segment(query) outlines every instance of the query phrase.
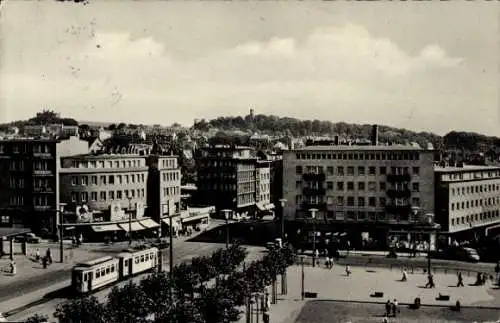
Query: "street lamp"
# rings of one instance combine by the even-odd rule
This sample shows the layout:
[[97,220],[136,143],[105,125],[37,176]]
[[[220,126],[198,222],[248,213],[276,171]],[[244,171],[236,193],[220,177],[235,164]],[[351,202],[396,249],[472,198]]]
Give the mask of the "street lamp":
[[64,261],[64,257],[63,252],[64,254],[63,235],[63,220],[64,206],[67,204],[65,203],[59,203],[59,210],[55,211],[59,213],[60,231],[59,235],[60,245],[60,262],[63,263]]
[[317,213],[318,209],[311,208],[313,209],[309,209],[310,214],[311,212],[311,216],[313,227],[313,267],[315,267],[316,261],[316,232],[315,221],[316,211]]
[[279,200],[281,207],[281,235],[282,243],[284,243],[285,235],[285,225],[284,212],[284,208],[287,201],[287,200],[283,198]]
[[[280,201],[281,209],[281,234],[282,244],[284,244],[285,234],[285,229],[284,212],[284,208],[287,201],[287,200],[283,198],[278,201]],[[284,274],[281,275],[281,294],[286,296],[287,292],[287,275],[286,268]]]
[[132,198],[131,196],[127,196],[127,198],[129,202],[128,210],[129,216],[128,220],[129,228],[129,233],[128,231],[129,237],[129,245],[133,244],[132,243],[132,224],[131,226],[132,220],[131,203]]
[[229,219],[229,215],[231,211],[232,210],[227,209],[223,209],[222,211],[224,215],[225,220],[226,232],[226,249],[230,248],[229,247],[229,225],[228,221]]

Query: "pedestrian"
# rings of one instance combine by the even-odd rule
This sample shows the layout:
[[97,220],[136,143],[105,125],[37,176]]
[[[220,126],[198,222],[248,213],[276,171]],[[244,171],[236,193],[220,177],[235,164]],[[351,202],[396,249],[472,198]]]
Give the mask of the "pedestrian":
[[457,287],[464,287],[462,273],[460,272],[459,271],[457,276],[458,280]]
[[314,258],[317,263],[315,263],[319,265],[319,253],[318,249],[315,249],[314,252]]
[[425,288],[434,288],[435,286],[433,276],[430,272],[428,275],[428,281],[426,285],[425,284]]
[[40,252],[38,248],[37,248],[35,252],[35,258],[36,262],[39,262],[40,260]]
[[402,278],[401,280],[402,282],[406,282],[408,277],[407,275],[407,271],[404,269],[403,269],[402,274]]
[[332,268],[330,266],[330,259],[328,255],[326,257],[325,264],[327,269],[328,269]]
[[42,264],[44,269],[48,268],[47,267],[47,259],[48,258],[44,257],[42,259]]
[[350,276],[351,272],[350,266],[348,265],[347,264],[345,268],[346,276]]
[[391,301],[389,300],[388,299],[385,305],[385,316],[388,317],[390,316],[391,310]]
[[399,311],[398,307],[398,303],[396,299],[394,299],[392,303],[392,311],[393,317],[396,317],[397,315],[398,309]]
[[52,264],[52,260],[51,251],[49,247],[46,252],[46,257],[49,265]]
[[10,263],[10,271],[12,275],[16,275],[17,269],[17,267],[15,261],[12,260]]

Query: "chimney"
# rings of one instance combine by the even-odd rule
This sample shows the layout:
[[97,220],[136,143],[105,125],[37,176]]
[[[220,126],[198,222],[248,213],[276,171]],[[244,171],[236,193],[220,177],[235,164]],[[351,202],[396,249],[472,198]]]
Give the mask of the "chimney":
[[334,140],[334,144],[338,146],[339,144],[339,136],[337,135],[335,135]]
[[378,144],[378,125],[373,125],[372,128],[371,139],[371,143],[373,146],[377,146]]

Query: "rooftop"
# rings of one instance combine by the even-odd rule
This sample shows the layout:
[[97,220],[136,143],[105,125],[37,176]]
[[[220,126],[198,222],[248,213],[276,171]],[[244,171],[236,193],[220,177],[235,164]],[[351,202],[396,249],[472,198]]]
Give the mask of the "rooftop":
[[312,151],[399,151],[426,151],[419,147],[410,146],[404,145],[390,145],[386,146],[380,145],[375,146],[371,145],[319,145],[315,146],[308,146],[301,148],[296,149],[291,152]]
[[[66,159],[75,159],[80,160],[84,159],[87,160],[91,160],[95,159],[95,160],[123,158],[145,158],[149,156],[147,155],[135,154],[82,154],[80,155],[74,155],[66,157],[63,158]],[[161,155],[158,157],[163,158],[167,157],[170,158],[177,158],[177,156],[175,155]]]
[[450,167],[435,166],[434,169],[435,172],[442,172],[446,173],[451,172],[455,172],[476,171],[485,171],[500,170],[500,166],[477,165],[464,165],[463,167],[449,166]]

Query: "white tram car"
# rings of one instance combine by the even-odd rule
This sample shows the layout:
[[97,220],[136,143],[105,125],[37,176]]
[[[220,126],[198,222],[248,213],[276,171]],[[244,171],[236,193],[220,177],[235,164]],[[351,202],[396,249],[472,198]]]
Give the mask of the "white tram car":
[[159,250],[155,247],[136,250],[129,250],[119,254],[118,257],[107,256],[86,262],[78,264],[72,269],[72,286],[74,291],[78,294],[85,294],[106,286],[110,285],[120,280],[128,278],[138,274],[156,269],[158,265]]

